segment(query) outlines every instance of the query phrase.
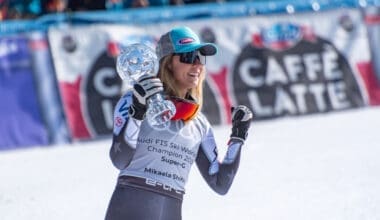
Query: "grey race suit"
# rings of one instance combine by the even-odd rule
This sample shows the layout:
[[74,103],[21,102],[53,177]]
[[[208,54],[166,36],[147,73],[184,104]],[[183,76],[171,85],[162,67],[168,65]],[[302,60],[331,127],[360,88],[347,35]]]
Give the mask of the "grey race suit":
[[132,102],[132,92],[127,92],[119,101],[115,108],[113,138],[110,154],[113,165],[120,170],[117,186],[112,196],[106,215],[107,220],[125,219],[148,220],[181,220],[182,197],[191,167],[195,161],[204,179],[213,190],[219,194],[226,194],[232,183],[239,165],[241,147],[243,143],[239,141],[230,141],[226,155],[222,162],[218,161],[217,149],[212,129],[207,119],[201,113],[189,122],[185,124],[182,120],[171,121],[169,126],[159,129],[153,129],[145,120],[139,121],[128,116],[128,109]]

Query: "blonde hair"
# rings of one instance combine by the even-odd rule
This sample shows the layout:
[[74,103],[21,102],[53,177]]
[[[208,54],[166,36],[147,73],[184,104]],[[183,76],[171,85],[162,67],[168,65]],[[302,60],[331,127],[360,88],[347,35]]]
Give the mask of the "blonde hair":
[[[179,97],[179,89],[175,80],[173,76],[173,72],[170,66],[171,66],[172,59],[173,55],[168,55],[161,59],[159,67],[158,76],[161,80],[164,85],[165,91],[167,95]],[[206,75],[205,68],[203,68],[202,72],[200,75],[199,83],[198,84],[195,88],[189,89],[188,94],[192,96],[195,100],[199,106],[197,113],[202,109],[203,101],[203,84]]]

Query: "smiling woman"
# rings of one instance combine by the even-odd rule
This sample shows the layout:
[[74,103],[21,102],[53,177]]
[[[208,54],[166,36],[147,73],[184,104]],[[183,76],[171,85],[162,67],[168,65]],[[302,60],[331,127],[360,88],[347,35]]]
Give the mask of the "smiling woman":
[[[252,115],[251,111],[245,106],[236,106],[232,112],[232,129],[225,158],[222,162],[218,161],[217,147],[212,128],[207,118],[201,113],[203,98],[203,83],[205,79],[205,57],[215,55],[217,51],[216,45],[209,43],[201,43],[198,36],[188,27],[177,27],[161,36],[156,49],[156,53],[159,60],[158,78],[144,76],[138,79],[136,84],[120,100],[116,107],[114,133],[110,154],[112,162],[120,171],[116,188],[111,198],[106,215],[106,220],[128,219],[151,220],[182,220],[182,202],[185,188],[192,165],[196,163],[204,179],[213,190],[219,194],[226,194],[231,186],[239,165],[241,148],[245,141],[251,123]],[[166,98],[172,100],[176,108],[176,113],[165,128],[153,128],[145,118],[147,98],[162,92]],[[128,106],[120,109],[121,105]]]

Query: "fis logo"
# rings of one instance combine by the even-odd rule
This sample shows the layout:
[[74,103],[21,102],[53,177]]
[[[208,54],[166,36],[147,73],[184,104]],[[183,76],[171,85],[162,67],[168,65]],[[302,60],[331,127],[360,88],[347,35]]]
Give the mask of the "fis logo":
[[308,28],[293,24],[289,23],[278,23],[266,28],[262,29],[259,34],[254,35],[254,40],[253,42],[255,46],[261,47],[265,47],[269,49],[276,50],[283,50],[291,48],[303,39],[305,39],[312,42],[315,38],[313,33]]

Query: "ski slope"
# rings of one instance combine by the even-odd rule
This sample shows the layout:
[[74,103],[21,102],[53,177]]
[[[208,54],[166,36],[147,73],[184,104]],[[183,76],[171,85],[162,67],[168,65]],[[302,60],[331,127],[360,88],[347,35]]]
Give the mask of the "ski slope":
[[[209,219],[230,220],[380,220],[380,108],[372,107],[363,109],[294,118],[285,118],[253,123],[247,142],[242,152],[241,166],[230,191],[226,196],[218,196],[205,184],[195,165],[191,171],[183,206],[183,220],[204,220]],[[101,140],[74,144],[65,146],[41,147],[26,150],[8,151],[0,151],[0,220],[89,220],[104,219],[104,215],[116,181],[117,171],[112,165],[108,157],[108,152],[111,139]],[[224,146],[228,139],[230,127],[215,127],[215,135],[219,141],[220,153],[225,151]]]

